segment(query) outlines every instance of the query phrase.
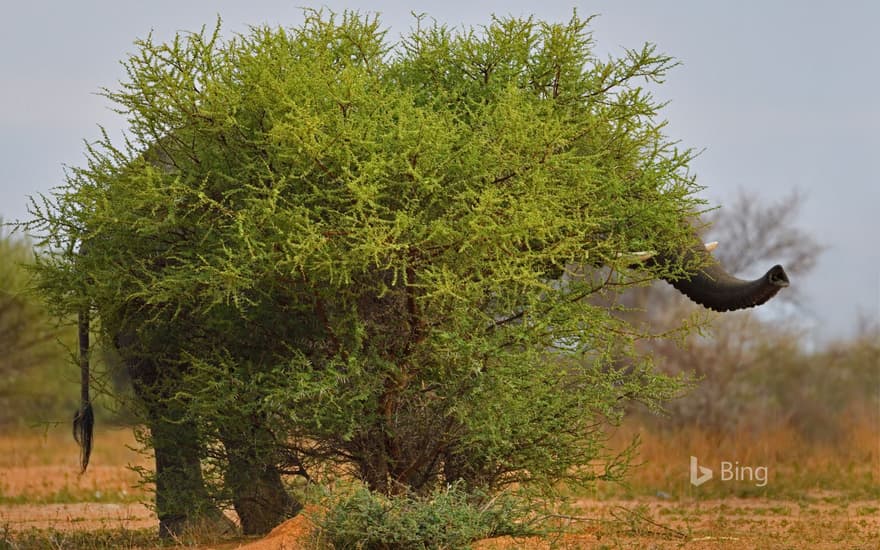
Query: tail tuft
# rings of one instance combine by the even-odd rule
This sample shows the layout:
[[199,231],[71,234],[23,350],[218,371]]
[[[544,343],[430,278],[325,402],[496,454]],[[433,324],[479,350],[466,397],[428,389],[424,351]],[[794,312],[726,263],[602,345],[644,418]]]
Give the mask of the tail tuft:
[[80,447],[81,469],[81,473],[84,473],[88,466],[92,447],[94,420],[94,415],[91,403],[87,402],[74,414],[73,425],[73,437]]

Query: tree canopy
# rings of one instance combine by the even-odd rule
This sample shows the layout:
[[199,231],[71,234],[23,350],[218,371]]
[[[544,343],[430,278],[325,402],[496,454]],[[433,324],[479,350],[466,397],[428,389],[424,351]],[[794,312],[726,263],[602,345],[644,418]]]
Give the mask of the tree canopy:
[[271,436],[251,443],[313,478],[346,467],[378,492],[430,491],[443,481],[462,479],[474,487],[497,488],[525,482],[548,488],[561,480],[582,481],[620,475],[613,457],[604,470],[585,467],[604,456],[598,425],[618,418],[628,400],[657,405],[680,389],[679,382],[654,373],[646,356],[619,366],[640,334],[589,297],[599,292],[621,292],[681,266],[633,266],[632,252],[675,249],[693,237],[687,221],[702,208],[688,164],[692,156],[664,136],[660,107],[644,84],[659,83],[675,62],[649,45],[603,61],[594,54],[588,20],[575,15],[565,24],[501,17],[478,29],[458,31],[417,18],[415,28],[398,43],[390,44],[376,17],[307,12],[304,24],[290,29],[259,27],[225,40],[219,29],[181,35],[168,44],[139,41],[120,89],[103,91],[129,123],[124,141],[104,137],[89,145],[87,165],[70,169],[66,183],[34,205],[31,229],[48,247],[36,267],[41,290],[56,313],[66,315],[91,306],[107,343],[127,329],[136,333],[141,351],[180,372],[166,398],[181,403],[199,425],[207,462],[223,468],[228,456],[216,441],[230,426],[247,431],[248,419],[259,418]]

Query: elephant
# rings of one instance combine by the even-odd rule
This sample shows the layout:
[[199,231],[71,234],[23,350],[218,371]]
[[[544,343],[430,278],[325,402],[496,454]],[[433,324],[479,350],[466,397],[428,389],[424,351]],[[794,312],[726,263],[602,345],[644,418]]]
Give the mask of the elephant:
[[[166,399],[170,388],[174,388],[181,370],[181,358],[172,356],[156,357],[155,350],[168,348],[170,342],[198,326],[186,327],[179,319],[169,333],[151,335],[159,344],[151,344],[139,325],[139,308],[135,305],[121,305],[117,311],[99,311],[104,329],[121,357],[137,395],[147,408],[147,424],[150,430],[156,459],[157,505],[160,522],[160,535],[177,536],[198,521],[206,519],[217,524],[223,521],[219,510],[204,506],[207,496],[201,469],[202,447],[199,441],[198,427]],[[719,312],[731,311],[758,306],[768,301],[790,283],[785,270],[777,264],[756,280],[742,280],[726,272],[694,232],[690,245],[677,250],[662,250],[638,255],[630,268],[698,265],[702,267],[680,275],[664,275],[665,280],[695,303]],[[233,494],[233,502],[246,534],[265,533],[284,519],[297,513],[301,506],[287,494],[281,480],[281,472],[274,463],[257,460],[246,442],[253,434],[243,438],[229,431],[220,436],[230,458],[228,475]],[[86,469],[91,451],[94,420],[89,393],[89,310],[83,310],[79,316],[79,360],[81,372],[81,406],[74,419],[74,436],[81,447],[81,468]],[[166,172],[174,172],[178,168],[158,142],[144,153],[145,161]],[[263,428],[256,419],[248,428],[259,434]],[[88,239],[84,239],[79,253],[84,254]],[[375,304],[394,304],[386,298]],[[394,312],[375,312],[382,318]]]
[[[194,511],[207,499],[200,466],[201,450],[196,436],[198,427],[154,393],[157,388],[173,387],[178,368],[150,357],[150,345],[140,345],[135,314],[121,313],[113,342],[123,359],[137,394],[146,405],[156,460],[157,496],[161,535],[176,536],[192,524]],[[775,265],[762,276],[753,280],[742,280],[726,272],[694,234],[693,245],[682,250],[642,254],[639,259],[645,265],[663,266],[696,263],[704,266],[682,277],[667,276],[665,280],[693,302],[718,312],[734,311],[764,304],[790,283],[783,266]],[[249,534],[264,533],[284,519],[298,512],[300,505],[285,492],[278,469],[272,464],[262,464],[247,456],[248,448],[237,443],[234,436],[229,435],[222,440],[233,458],[230,465],[231,475],[246,483],[232,483],[235,507],[241,519],[244,532]],[[79,317],[79,332],[82,405],[74,420],[74,436],[81,447],[82,469],[87,468],[92,442],[93,416],[89,394],[89,311],[83,311]],[[221,517],[219,511],[209,510],[200,514],[217,523]],[[185,332],[185,328],[177,327],[177,332]]]

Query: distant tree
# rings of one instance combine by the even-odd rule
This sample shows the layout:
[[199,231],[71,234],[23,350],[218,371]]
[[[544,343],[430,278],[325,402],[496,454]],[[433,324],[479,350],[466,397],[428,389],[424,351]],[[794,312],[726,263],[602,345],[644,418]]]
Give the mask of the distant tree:
[[[89,165],[71,170],[66,184],[34,207],[32,229],[49,248],[38,259],[39,283],[54,313],[68,316],[91,306],[102,338],[119,350],[130,370],[157,457],[157,507],[169,532],[213,511],[211,499],[229,499],[252,531],[266,530],[288,504],[276,490],[287,473],[322,481],[325,473],[351,472],[377,493],[426,495],[452,481],[489,496],[504,488],[551,491],[562,484],[621,478],[627,456],[605,456],[601,424],[618,421],[626,403],[638,400],[655,408],[682,389],[678,380],[657,373],[634,346],[642,333],[586,298],[604,288],[619,293],[658,277],[673,278],[699,266],[687,257],[639,267],[634,251],[684,251],[694,244],[689,220],[702,208],[688,166],[691,156],[664,137],[657,104],[640,83],[661,81],[673,62],[649,46],[603,62],[594,55],[587,20],[574,16],[566,25],[498,18],[478,32],[455,33],[443,26],[418,26],[402,43],[390,48],[376,20],[349,14],[340,18],[309,12],[304,25],[290,30],[259,28],[224,42],[217,32],[182,35],[169,44],[140,41],[121,90],[105,93],[129,119],[128,141],[119,146],[106,137],[89,147]],[[611,266],[607,278],[561,277],[574,264]],[[625,370],[614,362],[621,353],[633,358]]]
[[3,405],[0,415],[0,423],[12,422],[33,412],[25,401],[17,398],[16,393],[22,390],[20,385],[24,376],[35,368],[59,361],[60,351],[54,344],[61,334],[57,322],[50,317],[38,298],[28,293],[30,275],[26,266],[33,260],[32,245],[27,239],[4,232],[0,222],[0,349],[4,350],[0,358],[0,401]]

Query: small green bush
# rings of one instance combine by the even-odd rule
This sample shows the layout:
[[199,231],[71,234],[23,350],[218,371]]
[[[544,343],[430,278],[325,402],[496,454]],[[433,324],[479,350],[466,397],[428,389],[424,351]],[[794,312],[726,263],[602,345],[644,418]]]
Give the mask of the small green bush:
[[462,483],[455,483],[421,498],[411,494],[388,497],[362,487],[338,499],[327,514],[319,521],[321,540],[327,547],[335,549],[377,549],[464,548],[476,540],[503,535],[524,536],[538,533],[530,524],[529,511],[523,501],[508,493],[490,499],[483,493],[466,491]]

